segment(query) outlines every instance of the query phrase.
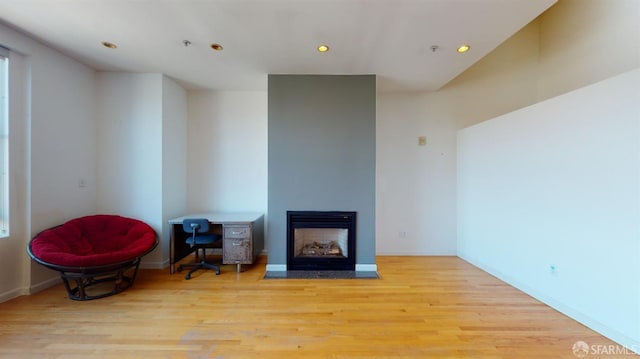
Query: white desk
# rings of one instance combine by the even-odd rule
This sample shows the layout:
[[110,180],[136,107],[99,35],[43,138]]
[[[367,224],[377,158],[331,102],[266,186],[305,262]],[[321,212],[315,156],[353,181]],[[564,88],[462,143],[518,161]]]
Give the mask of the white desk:
[[203,213],[191,214],[171,219],[167,222],[171,225],[170,246],[170,272],[175,274],[175,263],[194,251],[185,241],[190,234],[183,230],[182,223],[185,218],[206,218],[212,225],[212,232],[221,234],[223,238],[221,244],[223,264],[236,264],[239,273],[243,264],[252,264],[257,256],[264,248],[264,219],[262,213],[252,212],[226,213],[217,212],[213,213]]

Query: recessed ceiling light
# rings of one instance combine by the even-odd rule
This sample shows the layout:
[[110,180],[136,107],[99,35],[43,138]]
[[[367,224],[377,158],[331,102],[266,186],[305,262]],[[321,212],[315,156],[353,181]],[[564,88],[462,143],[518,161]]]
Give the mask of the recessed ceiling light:
[[322,53],[330,51],[329,50],[329,46],[324,44],[322,44],[317,47],[317,51]]
[[110,49],[116,49],[117,47],[118,46],[113,43],[105,41],[104,40],[101,44],[105,47],[106,47]]
[[464,53],[470,50],[470,45],[464,44],[466,45],[461,45],[457,50],[458,53]]
[[214,43],[210,45],[211,48],[216,51],[221,51],[223,50],[223,46],[219,44],[215,43]]

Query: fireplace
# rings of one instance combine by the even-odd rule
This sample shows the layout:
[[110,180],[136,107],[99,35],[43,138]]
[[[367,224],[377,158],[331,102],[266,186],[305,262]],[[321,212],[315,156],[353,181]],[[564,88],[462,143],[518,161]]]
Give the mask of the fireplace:
[[322,211],[287,211],[287,270],[307,270],[311,271],[334,270],[355,270],[356,218],[356,212]]

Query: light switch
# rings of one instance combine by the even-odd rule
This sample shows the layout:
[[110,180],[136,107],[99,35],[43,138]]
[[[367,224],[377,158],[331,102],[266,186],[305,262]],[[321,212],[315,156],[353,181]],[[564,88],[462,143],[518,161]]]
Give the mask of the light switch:
[[418,139],[418,145],[423,146],[425,146],[427,142],[426,137],[427,136],[419,136]]

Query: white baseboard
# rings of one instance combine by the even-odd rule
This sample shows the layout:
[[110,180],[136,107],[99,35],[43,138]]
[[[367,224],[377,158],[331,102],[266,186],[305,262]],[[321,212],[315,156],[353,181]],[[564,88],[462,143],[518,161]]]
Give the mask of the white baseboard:
[[355,269],[356,271],[369,272],[377,272],[377,265],[375,264],[356,264]]
[[43,290],[59,284],[61,283],[61,277],[57,276],[41,282],[30,286],[29,290],[27,294],[32,294],[37,293]]
[[0,303],[5,302],[12,299],[20,296],[33,294],[49,288],[56,285],[60,284],[61,280],[60,277],[57,276],[41,282],[30,286],[25,288],[17,288],[0,294]]
[[285,264],[267,264],[266,267],[266,271],[280,272],[281,271],[287,271],[287,265]]
[[632,338],[602,323],[587,315],[572,308],[566,304],[558,301],[516,280],[510,276],[497,270],[483,262],[469,256],[462,252],[458,252],[458,257],[503,281],[508,284],[540,301],[556,310],[590,328],[608,338],[620,344],[630,351],[640,354],[640,343]]
[[19,288],[17,289],[12,290],[2,293],[0,293],[0,303],[2,303],[23,295],[29,295],[28,290],[27,290],[23,288]]

